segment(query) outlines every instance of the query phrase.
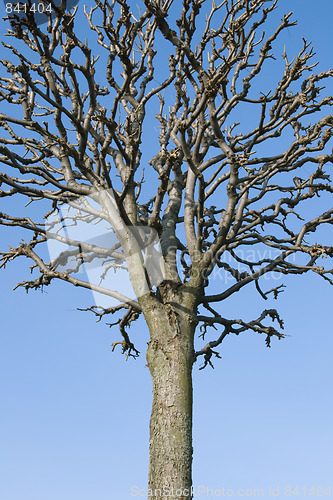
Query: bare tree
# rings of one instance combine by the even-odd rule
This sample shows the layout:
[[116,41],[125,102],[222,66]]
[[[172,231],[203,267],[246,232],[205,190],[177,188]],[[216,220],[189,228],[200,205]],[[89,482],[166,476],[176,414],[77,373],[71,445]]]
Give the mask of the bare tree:
[[[46,25],[37,25],[32,11],[21,17],[9,9],[9,43],[2,43],[10,55],[2,63],[0,124],[4,134],[0,141],[2,198],[24,196],[33,207],[32,215],[0,212],[1,225],[23,228],[32,235],[31,240],[1,254],[1,267],[22,255],[32,260],[36,278],[17,284],[27,290],[41,288],[58,279],[117,299],[118,305],[89,307],[98,319],[114,314],[122,337],[112,347],[121,344],[123,354],[136,357],[139,353],[129,334],[129,327],[142,313],[151,334],[146,355],[153,383],[153,402],[150,425],[149,485],[151,498],[191,498],[192,428],[192,364],[201,359],[201,369],[212,365],[212,357],[220,358],[218,348],[227,335],[250,331],[264,334],[268,347],[273,337],[284,338],[283,323],[276,309],[266,309],[254,318],[231,318],[219,313],[219,304],[251,283],[262,299],[277,298],[284,285],[265,290],[262,279],[273,272],[288,275],[313,272],[332,284],[332,269],[323,265],[333,257],[333,248],[313,239],[312,232],[333,221],[330,199],[333,189],[327,170],[333,159],[328,143],[333,133],[333,117],[327,111],[333,99],[325,94],[323,82],[333,75],[333,70],[315,74],[312,48],[307,41],[292,60],[285,50],[280,75],[273,87],[265,90],[262,75],[273,59],[272,46],[282,31],[295,25],[290,12],[267,35],[264,30],[279,0],[225,0],[219,5],[203,0],[167,0],[141,1],[141,7],[131,7],[129,0],[96,1],[96,5],[83,13],[66,11],[66,2],[53,6]],[[117,238],[112,244],[63,235],[58,227],[78,225],[78,220],[88,228],[102,220]],[[106,274],[117,268],[127,268],[137,299],[129,297],[102,285]],[[104,269],[100,285],[77,277],[82,262],[91,262],[102,259]],[[303,207],[320,195],[328,208],[305,219]],[[45,256],[46,241],[56,241],[65,245],[60,254],[49,262]],[[163,257],[149,264],[148,246],[155,247],[158,239]],[[85,19],[89,29],[89,41],[81,41],[79,25]],[[215,271],[224,273],[218,290],[211,285]],[[159,137],[152,131],[157,121]],[[196,331],[201,339],[194,345]]]

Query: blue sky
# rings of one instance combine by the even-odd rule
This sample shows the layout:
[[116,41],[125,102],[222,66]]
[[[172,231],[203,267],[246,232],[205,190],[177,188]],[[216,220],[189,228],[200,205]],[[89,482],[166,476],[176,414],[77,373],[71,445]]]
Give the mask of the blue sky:
[[[30,263],[24,258],[0,272],[1,315],[0,380],[1,411],[0,416],[0,500],[125,500],[131,498],[131,486],[146,488],[148,465],[148,430],[152,390],[144,351],[149,334],[142,319],[132,328],[133,339],[137,339],[142,352],[139,359],[126,361],[118,349],[112,354],[110,344],[120,338],[117,330],[95,322],[93,316],[75,309],[93,304],[90,293],[62,283],[55,283],[43,292],[11,291],[15,284],[28,276]],[[235,298],[224,304],[228,317],[256,317],[255,310],[276,306],[285,321],[285,332],[291,335],[284,340],[272,342],[272,348],[267,350],[263,337],[249,333],[226,339],[220,351],[223,360],[216,360],[214,369],[199,370],[194,366],[194,488],[201,487],[199,498],[209,498],[209,489],[223,491],[255,496],[255,489],[264,490],[261,498],[270,499],[270,488],[279,488],[279,496],[284,498],[291,488],[296,496],[312,498],[322,491],[333,495],[332,356],[332,306],[333,288],[316,276],[310,275],[306,277],[283,279],[287,287],[278,302],[264,303],[250,290],[243,289]],[[301,35],[313,42],[321,70],[332,66],[331,24],[333,9],[332,0],[302,0],[280,1],[279,12],[293,10],[299,26],[288,30],[283,40],[291,47],[299,48]],[[19,237],[0,226],[1,250]],[[332,228],[325,229],[327,244],[332,240]]]

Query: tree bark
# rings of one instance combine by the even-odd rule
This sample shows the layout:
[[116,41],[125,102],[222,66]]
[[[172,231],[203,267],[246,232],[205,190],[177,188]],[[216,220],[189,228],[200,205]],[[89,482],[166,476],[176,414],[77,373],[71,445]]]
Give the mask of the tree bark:
[[151,303],[145,315],[147,320],[150,332],[150,339],[146,356],[153,383],[153,398],[150,427],[148,498],[156,500],[177,498],[187,500],[191,498],[192,476],[192,403],[193,397],[192,388],[193,342],[195,326],[194,316],[188,312],[193,310],[193,297],[187,297],[188,301],[182,296],[177,296],[177,303]]

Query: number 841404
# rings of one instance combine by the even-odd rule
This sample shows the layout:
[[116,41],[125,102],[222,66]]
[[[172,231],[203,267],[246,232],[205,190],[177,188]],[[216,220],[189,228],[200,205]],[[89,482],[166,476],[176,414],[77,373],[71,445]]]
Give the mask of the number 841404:
[[30,5],[29,5],[25,3],[6,3],[5,6],[6,12],[7,14],[18,13],[25,13],[29,12],[38,13],[51,13],[53,12],[51,4],[35,2]]

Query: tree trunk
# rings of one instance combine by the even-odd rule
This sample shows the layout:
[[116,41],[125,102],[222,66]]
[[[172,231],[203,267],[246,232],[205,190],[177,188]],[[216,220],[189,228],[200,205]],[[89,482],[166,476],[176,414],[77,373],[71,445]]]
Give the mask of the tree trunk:
[[191,491],[192,483],[192,391],[193,340],[195,325],[192,315],[187,312],[193,310],[193,298],[186,303],[177,301],[178,305],[174,301],[167,303],[156,303],[150,304],[149,311],[145,314],[150,332],[150,340],[148,344],[147,359],[153,383],[153,399],[150,426],[150,441],[148,495],[148,499],[192,499]]

